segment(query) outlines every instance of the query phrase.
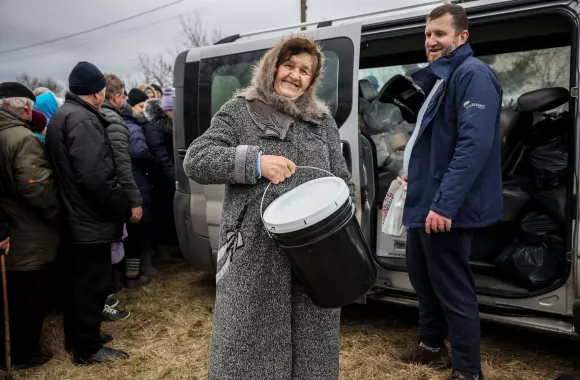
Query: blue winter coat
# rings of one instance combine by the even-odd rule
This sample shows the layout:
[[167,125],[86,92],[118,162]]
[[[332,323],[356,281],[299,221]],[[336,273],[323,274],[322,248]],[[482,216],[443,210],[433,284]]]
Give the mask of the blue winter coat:
[[133,177],[138,187],[143,201],[142,205],[143,211],[143,215],[141,223],[151,223],[153,219],[152,190],[151,182],[149,177],[149,173],[152,167],[153,163],[152,157],[146,142],[143,131],[136,118],[132,114],[122,113],[123,120],[128,126],[130,134],[130,142],[129,149],[130,153]]
[[408,187],[403,220],[404,226],[423,229],[429,210],[451,219],[454,227],[461,228],[484,227],[498,222],[502,216],[503,206],[499,125],[502,101],[502,90],[495,72],[486,64],[474,57],[470,44],[465,44],[449,55],[441,58],[412,76],[415,81],[428,95],[438,78],[444,81],[433,97],[425,113],[409,162]]

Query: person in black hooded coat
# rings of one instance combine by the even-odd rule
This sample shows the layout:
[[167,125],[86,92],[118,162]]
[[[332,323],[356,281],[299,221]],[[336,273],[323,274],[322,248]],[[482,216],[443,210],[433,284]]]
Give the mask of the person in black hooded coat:
[[136,224],[128,224],[128,237],[125,243],[127,257],[136,253],[140,254],[140,274],[150,277],[155,277],[159,275],[158,271],[153,267],[151,262],[152,246],[152,224],[155,219],[153,207],[153,189],[150,177],[150,173],[154,167],[153,158],[151,154],[144,135],[143,129],[149,122],[146,118],[135,115],[130,105],[126,103],[121,110],[121,116],[129,128],[130,136],[130,143],[129,152],[131,157],[131,161],[133,177],[139,189],[142,198],[143,216],[142,220]]
[[155,166],[151,173],[151,178],[153,185],[153,204],[155,217],[154,226],[157,233],[154,237],[154,243],[159,257],[166,260],[170,257],[167,250],[170,246],[178,245],[173,211],[173,200],[175,192],[175,175],[173,141],[173,121],[171,117],[172,109],[163,110],[170,107],[167,102],[163,103],[158,99],[150,99],[145,104],[145,117],[150,121],[143,128],[147,144],[152,155]]

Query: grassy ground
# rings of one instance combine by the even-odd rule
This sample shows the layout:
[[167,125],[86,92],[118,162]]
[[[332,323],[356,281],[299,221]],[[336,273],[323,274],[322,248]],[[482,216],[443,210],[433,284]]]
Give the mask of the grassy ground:
[[[208,343],[210,338],[215,287],[213,276],[196,272],[184,264],[162,268],[163,277],[143,290],[120,293],[121,306],[133,312],[131,318],[125,321],[105,324],[104,331],[114,335],[113,347],[127,350],[131,355],[131,359],[104,365],[82,367],[74,366],[63,348],[62,321],[57,317],[51,317],[45,327],[45,340],[54,354],[54,359],[40,369],[16,374],[14,378],[51,380],[70,379],[97,380],[116,379],[172,379],[199,380],[207,378]],[[386,355],[390,347],[410,343],[416,338],[416,310],[381,304],[351,306],[343,310],[341,364],[341,380],[393,379],[410,380],[445,379],[446,372],[432,371],[420,366],[400,364]],[[483,326],[482,358],[486,380],[536,380],[554,379],[558,373],[580,368],[580,363],[576,366],[580,344],[568,341],[496,326]]]

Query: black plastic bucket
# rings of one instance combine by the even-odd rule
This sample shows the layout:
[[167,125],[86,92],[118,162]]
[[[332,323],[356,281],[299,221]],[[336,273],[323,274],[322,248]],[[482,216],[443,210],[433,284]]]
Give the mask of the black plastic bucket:
[[[294,271],[315,304],[324,308],[335,308],[344,306],[353,302],[365,294],[374,285],[377,275],[376,267],[369,248],[356,217],[355,208],[350,199],[347,186],[342,179],[325,177],[307,182],[282,195],[270,205],[264,214],[264,224],[270,235],[281,248],[287,253]],[[324,194],[315,201],[316,206],[310,215],[300,213],[300,207],[304,206],[307,211],[308,205],[301,204],[303,197],[313,197],[318,187],[326,191],[335,188],[340,194]],[[293,215],[286,218],[272,216],[272,212],[286,210],[295,211],[299,209],[297,221],[292,221]],[[342,182],[343,189],[338,181]]]

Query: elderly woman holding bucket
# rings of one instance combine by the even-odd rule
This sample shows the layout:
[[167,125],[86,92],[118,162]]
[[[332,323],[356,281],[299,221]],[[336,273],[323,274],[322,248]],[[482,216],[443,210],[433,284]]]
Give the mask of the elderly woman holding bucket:
[[301,184],[321,176],[317,171],[295,168],[302,166],[321,168],[346,181],[353,198],[354,187],[341,151],[338,129],[326,105],[317,99],[316,92],[321,79],[324,58],[317,42],[304,38],[294,37],[282,41],[265,54],[255,69],[252,86],[240,91],[216,113],[207,132],[192,143],[187,152],[183,168],[189,177],[201,184],[226,184],[220,239],[221,248],[218,260],[216,302],[210,353],[209,380],[248,379],[312,380],[334,380],[338,378],[340,309],[321,308],[315,305],[293,273],[287,255],[270,238],[261,221],[260,202],[268,184],[272,182],[265,204]]

